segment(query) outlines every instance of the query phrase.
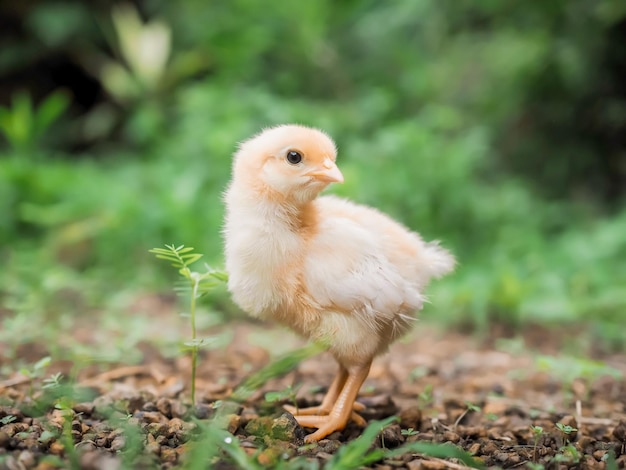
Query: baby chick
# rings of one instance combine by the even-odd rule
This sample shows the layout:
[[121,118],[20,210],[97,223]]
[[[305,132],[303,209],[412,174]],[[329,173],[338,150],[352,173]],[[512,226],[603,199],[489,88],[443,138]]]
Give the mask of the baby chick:
[[235,302],[251,316],[278,321],[306,337],[329,345],[329,350],[339,364],[339,371],[320,406],[297,411],[294,416],[302,426],[318,429],[307,437],[307,442],[316,441],[337,430],[342,430],[351,418],[363,426],[364,420],[355,412],[363,408],[355,400],[375,356],[386,351],[390,343],[409,330],[414,317],[413,313],[422,307],[424,289],[430,279],[447,273],[454,268],[454,257],[435,242],[426,243],[418,235],[376,210],[333,196],[317,196],[331,182],[343,183],[344,177],[336,165],[336,147],[331,138],[320,130],[297,125],[284,125],[268,129],[242,143],[234,157],[231,181],[225,194],[226,211],[224,231],[226,266],[229,276],[228,288]]

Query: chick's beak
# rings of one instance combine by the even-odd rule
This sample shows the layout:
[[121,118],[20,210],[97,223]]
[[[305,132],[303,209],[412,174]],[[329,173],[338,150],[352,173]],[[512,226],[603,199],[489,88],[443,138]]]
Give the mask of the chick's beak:
[[327,158],[321,166],[317,167],[306,173],[306,176],[311,176],[321,181],[330,183],[335,182],[342,183],[344,182],[344,178],[341,172],[333,161]]

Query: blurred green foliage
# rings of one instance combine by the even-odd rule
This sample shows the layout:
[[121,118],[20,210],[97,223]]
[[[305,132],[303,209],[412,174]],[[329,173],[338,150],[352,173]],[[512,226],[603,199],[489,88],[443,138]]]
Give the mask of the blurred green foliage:
[[[270,125],[295,121],[322,128],[336,139],[346,183],[332,191],[386,211],[429,239],[438,238],[458,256],[458,272],[432,287],[433,304],[423,316],[486,331],[494,321],[514,327],[531,323],[586,322],[607,347],[625,347],[619,326],[626,322],[626,210],[623,203],[626,185],[626,95],[621,85],[625,71],[626,5],[622,0],[558,0],[547,2],[445,0],[274,2],[243,0],[220,2],[145,0],[137,8],[122,3],[112,9],[102,3],[34,2],[31,9],[8,11],[23,22],[0,51],[0,71],[13,86],[0,115],[0,131],[5,140],[0,150],[0,299],[9,312],[28,312],[27,298],[47,286],[36,308],[48,312],[61,309],[60,291],[74,290],[84,297],[83,309],[102,307],[113,292],[163,287],[166,275],[148,254],[149,247],[181,242],[207,254],[212,265],[221,263],[221,194],[229,178],[230,159],[237,142]],[[56,67],[53,81],[20,80],[16,78],[49,72],[49,56],[75,73],[64,75]],[[95,84],[89,97],[68,78]],[[74,97],[68,111],[61,96]]]

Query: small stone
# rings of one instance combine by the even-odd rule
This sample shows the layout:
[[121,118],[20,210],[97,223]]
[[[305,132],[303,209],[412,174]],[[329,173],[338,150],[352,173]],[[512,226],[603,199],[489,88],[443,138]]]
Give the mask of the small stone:
[[288,413],[283,413],[281,416],[273,420],[270,429],[270,436],[271,438],[289,442],[302,442],[305,436],[305,432],[292,415]]
[[81,454],[80,459],[80,468],[85,469],[112,470],[119,470],[121,467],[121,462],[115,457],[107,452],[99,451],[92,451]]
[[86,415],[90,415],[94,412],[95,407],[94,403],[89,402],[85,402],[83,403],[79,403],[75,405],[74,404],[73,410],[77,413],[81,413]]
[[321,450],[330,454],[334,454],[340,447],[341,446],[341,442],[337,440],[324,439],[318,442],[319,447],[320,446]]
[[175,449],[174,449],[170,447],[162,446],[160,450],[160,454],[162,462],[167,463],[176,463],[176,462],[178,458],[178,454]]
[[405,409],[399,413],[400,425],[403,429],[407,429],[412,428],[415,430],[419,429],[422,419],[422,413],[420,409],[416,406]]
[[36,467],[35,468],[34,466],[35,470],[56,470],[58,469],[57,465],[54,464],[50,462],[44,461],[39,463],[38,463]]
[[64,446],[59,441],[55,441],[50,444],[49,448],[49,452],[53,455],[62,455],[64,451]]
[[477,455],[480,450],[480,443],[476,443],[478,442],[474,443],[469,447],[468,452],[472,455]]
[[166,418],[159,412],[155,411],[142,411],[135,414],[135,417],[145,422],[152,423],[166,422]]
[[172,400],[170,403],[171,409],[171,413],[172,417],[177,418],[183,418],[187,413],[187,408],[178,400]]
[[507,453],[501,452],[496,452],[494,455],[494,459],[498,461],[503,463],[507,461],[509,459],[509,455]]
[[158,411],[158,410],[155,403],[151,401],[149,401],[144,403],[142,410],[143,411],[151,412]]
[[444,431],[443,436],[444,440],[448,442],[457,443],[460,441],[460,437],[456,432],[450,431]]
[[125,440],[123,436],[119,435],[114,438],[111,443],[110,448],[111,450],[115,451],[119,451],[123,449],[125,445]]
[[22,465],[23,467],[30,468],[34,467],[36,463],[36,459],[33,453],[32,452],[28,450],[23,450],[19,455],[18,459],[18,463]]
[[195,406],[193,412],[197,419],[207,419],[211,418],[214,414],[215,413],[215,409],[207,405],[202,403]]
[[148,433],[148,435],[150,435],[154,437],[157,437],[161,435],[166,435],[167,433],[168,426],[166,424],[162,423],[157,423],[153,422],[146,425],[145,429]]
[[171,403],[169,399],[162,397],[164,398],[159,398],[156,403],[156,406],[158,410],[159,411],[165,416],[169,418],[173,417],[172,416],[172,407]]
[[24,423],[18,422],[13,422],[1,427],[0,431],[6,433],[10,437],[12,437],[19,433],[24,432],[28,430],[28,426]]
[[612,433],[612,434],[618,441],[622,442],[626,442],[626,421],[623,420],[622,419],[614,429]]
[[181,434],[184,428],[184,422],[179,418],[173,418],[169,421],[167,433],[168,437],[171,437],[176,434]]
[[158,455],[160,455],[161,446],[157,443],[155,438],[153,435],[149,434],[147,436],[147,441],[145,447],[146,451],[153,454]]
[[578,450],[584,453],[590,453],[590,448],[592,448],[593,444],[596,440],[589,436],[584,435],[586,436],[583,436],[577,441],[576,446]]
[[317,458],[323,460],[329,460],[333,457],[332,454],[325,452],[317,452],[315,456]]
[[492,399],[487,402],[483,408],[483,414],[487,415],[491,414],[499,416],[503,415],[506,412],[508,405],[504,400]]
[[76,444],[76,448],[81,450],[83,452],[94,451],[98,449],[92,441],[86,441],[85,440]]
[[256,436],[263,437],[270,434],[271,426],[272,428],[273,421],[271,417],[261,417],[254,419],[250,420],[245,427],[245,431],[249,434]]
[[597,450],[593,452],[593,456],[597,461],[601,461],[605,455],[607,451],[605,450]]
[[399,424],[393,424],[384,428],[380,434],[379,439],[382,445],[384,443],[384,447],[391,448],[397,447],[403,443],[405,439],[401,432],[402,430]]
[[234,414],[230,414],[226,417],[228,418],[227,431],[232,434],[235,434],[237,429],[238,429],[241,421],[241,417],[238,415]]

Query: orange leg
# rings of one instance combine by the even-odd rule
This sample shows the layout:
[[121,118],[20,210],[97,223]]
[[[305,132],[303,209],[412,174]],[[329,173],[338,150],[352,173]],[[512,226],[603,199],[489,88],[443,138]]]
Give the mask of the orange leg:
[[[286,404],[282,407],[295,416],[325,415],[329,414],[340,393],[343,388],[348,376],[348,370],[341,366],[322,402],[319,406],[303,408],[298,408]],[[365,426],[366,422],[357,412],[364,410],[365,406],[355,401],[353,405],[353,412],[350,419],[355,422],[360,426]]]
[[[358,416],[359,420],[355,420],[360,424],[365,421],[352,410],[358,393],[362,384],[368,376],[371,362],[363,366],[356,366],[346,371],[347,375],[343,386],[340,391],[332,408],[328,414],[323,416],[299,415],[294,416],[300,425],[304,427],[317,428],[319,429],[305,438],[305,442],[311,442],[320,440],[335,431],[339,431],[344,429],[350,419],[354,415]],[[335,383],[339,384],[342,381],[336,378],[329,390],[329,394],[333,390]],[[320,408],[326,404],[326,396]],[[341,369],[338,377],[342,374]]]
[[299,409],[288,405],[284,405],[285,409],[294,415],[328,415],[330,412],[340,393],[343,388],[348,376],[348,371],[344,367],[340,365],[340,368],[322,402],[319,406]]

